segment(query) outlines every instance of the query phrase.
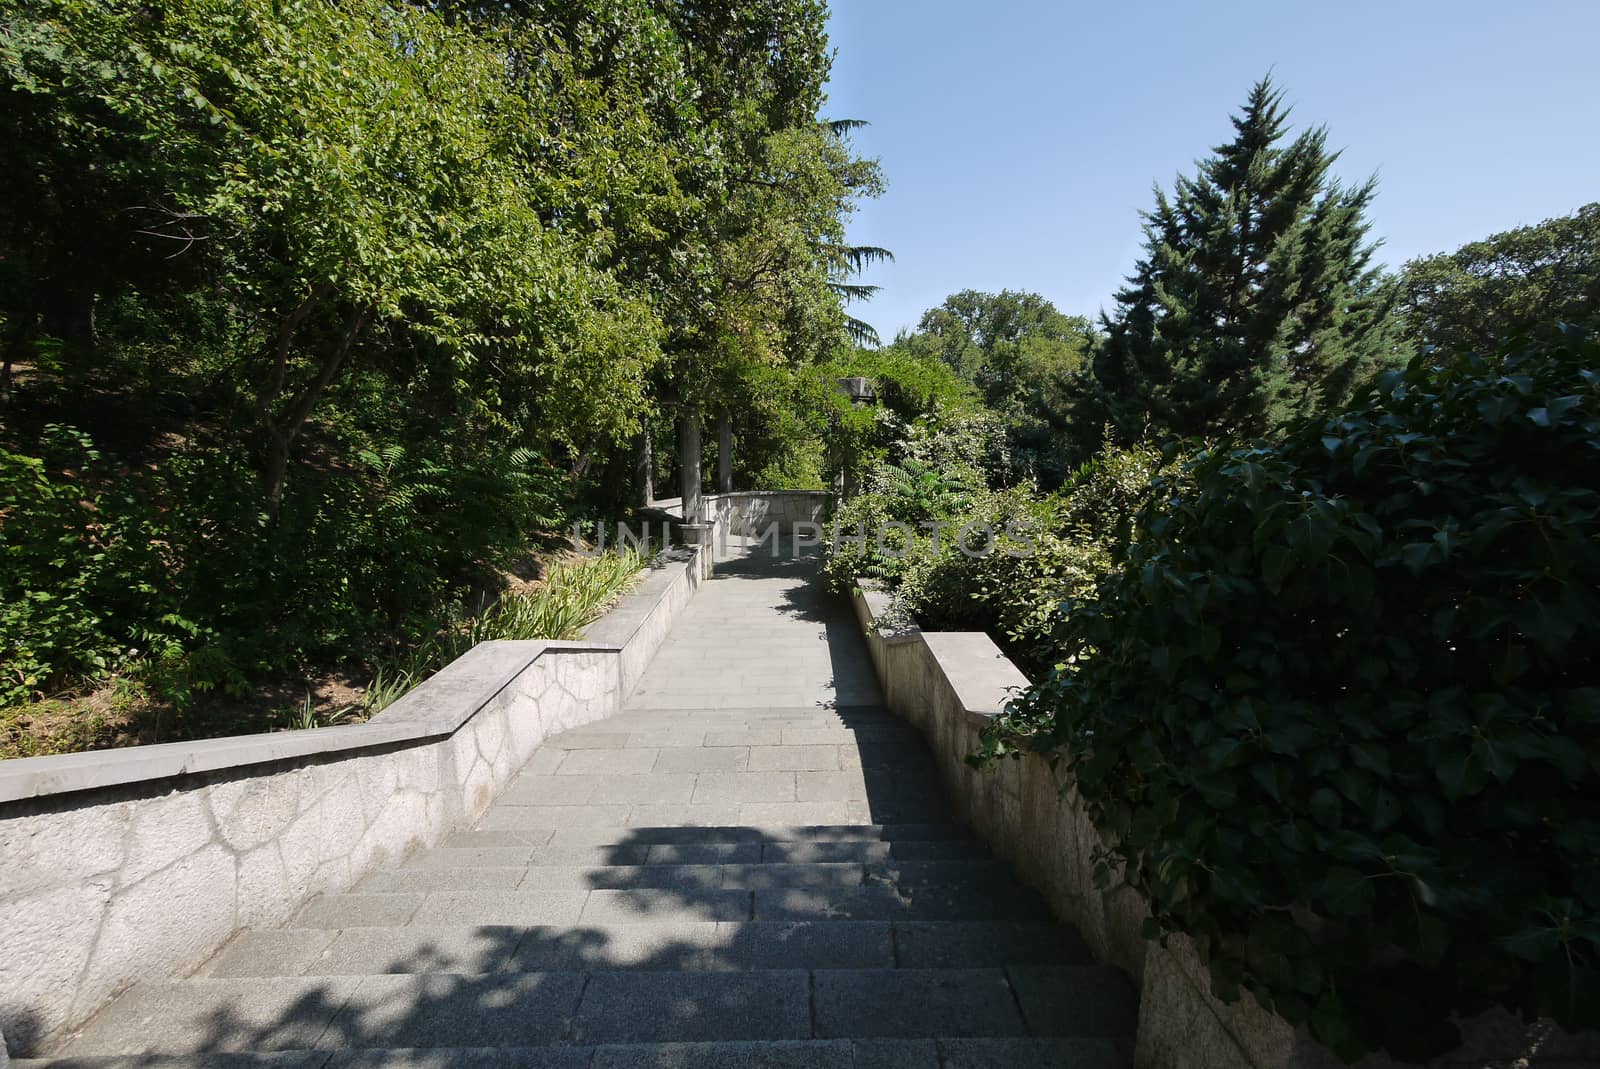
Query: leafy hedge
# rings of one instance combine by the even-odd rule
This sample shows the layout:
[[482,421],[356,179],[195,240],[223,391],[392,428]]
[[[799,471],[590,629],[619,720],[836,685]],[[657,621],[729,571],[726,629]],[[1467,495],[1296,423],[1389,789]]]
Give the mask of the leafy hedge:
[[1561,345],[1445,361],[1426,356],[1385,377],[1339,417],[1301,425],[1280,445],[1206,450],[1141,513],[1140,532],[1119,568],[1063,621],[1067,667],[1025,696],[989,740],[989,754],[1060,750],[1108,847],[1101,875],[1119,872],[1151,902],[1150,936],[1177,931],[1193,936],[1223,998],[1247,991],[1348,1058],[1380,1047],[1409,1060],[1438,1054],[1460,1043],[1453,1020],[1498,1005],[1577,1028],[1600,1020],[1600,346],[1571,332]]

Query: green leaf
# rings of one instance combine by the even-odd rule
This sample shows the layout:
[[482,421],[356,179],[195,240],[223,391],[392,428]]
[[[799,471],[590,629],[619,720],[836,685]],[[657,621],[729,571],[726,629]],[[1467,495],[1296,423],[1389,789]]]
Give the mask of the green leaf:
[[1310,815],[1322,827],[1330,829],[1337,828],[1341,822],[1342,803],[1337,793],[1329,788],[1323,787],[1313,792],[1310,797]]
[[1283,580],[1294,567],[1294,555],[1285,547],[1278,545],[1267,546],[1262,558],[1262,577],[1268,589],[1274,593],[1281,591]]
[[1407,568],[1414,573],[1420,573],[1429,565],[1437,559],[1440,551],[1436,542],[1427,542],[1425,543],[1410,543],[1401,548],[1400,557]]

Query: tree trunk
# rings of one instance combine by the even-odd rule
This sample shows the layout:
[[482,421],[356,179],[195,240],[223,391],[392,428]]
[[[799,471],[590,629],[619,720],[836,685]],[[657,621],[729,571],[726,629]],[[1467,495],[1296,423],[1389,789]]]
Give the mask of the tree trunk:
[[325,359],[316,377],[292,403],[281,422],[273,414],[273,404],[286,376],[287,352],[294,328],[302,321],[319,295],[332,288],[330,283],[325,290],[321,288],[293,312],[280,331],[277,366],[272,391],[263,395],[260,408],[268,437],[268,451],[266,469],[266,505],[269,522],[276,523],[280,514],[291,446],[305,424],[317,401],[336,376],[367,316],[366,308],[357,307],[348,314],[335,349]]
[[649,418],[645,417],[642,421],[642,428],[635,445],[634,473],[634,484],[636,495],[636,503],[639,507],[648,508],[652,505],[654,499],[653,454]]
[[62,355],[72,374],[81,379],[86,378],[94,368],[97,343],[94,290],[79,282],[64,282],[56,285],[53,293],[44,301],[43,310],[48,333],[60,338],[62,345]]
[[733,439],[730,415],[724,410],[719,413],[718,422],[717,493],[722,494],[731,493],[733,489],[732,468],[732,459]]
[[597,436],[591,436],[574,459],[569,474],[575,478],[582,478],[588,474],[593,461],[593,453],[597,443]]
[[701,504],[701,429],[699,412],[691,407],[685,407],[680,414],[679,430],[680,481],[682,499],[681,512],[684,522],[698,522]]
[[287,473],[291,438],[279,432],[276,427],[269,424],[267,428],[268,444],[265,475],[266,485],[266,510],[270,521],[275,524],[281,512],[282,499]]

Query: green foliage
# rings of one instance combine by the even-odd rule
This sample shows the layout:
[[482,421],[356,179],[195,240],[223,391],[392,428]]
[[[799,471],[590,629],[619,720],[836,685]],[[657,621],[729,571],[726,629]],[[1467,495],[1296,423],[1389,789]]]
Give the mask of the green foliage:
[[913,356],[937,360],[976,390],[985,405],[1005,422],[1010,450],[1018,476],[1035,479],[1049,489],[1058,486],[1069,476],[1074,458],[1083,451],[1087,434],[1095,429],[1083,425],[1089,354],[1098,337],[1092,325],[1083,317],[1066,316],[1039,294],[1005,291],[995,295],[968,290],[950,296],[941,306],[924,313],[916,332],[896,338],[893,348]]
[[[914,425],[927,420],[974,420],[988,425],[981,448],[984,463],[991,468],[1008,467],[1003,436],[996,436],[997,418],[985,412],[974,390],[935,358],[894,346],[874,350],[842,349],[827,361],[814,366],[806,377],[816,390],[811,396],[812,409],[821,416],[818,432],[828,458],[830,479],[844,468],[856,477],[900,456],[900,446]],[[869,379],[875,392],[874,403],[858,407],[838,388],[838,380],[859,377]],[[963,457],[963,467],[973,458]]]
[[1412,339],[1419,345],[1433,345],[1448,351],[1488,350],[1498,346],[1500,339],[1526,334],[1559,323],[1592,324],[1600,319],[1600,203],[1591,203],[1566,216],[1488,236],[1449,253],[1441,253],[1407,262],[1399,277],[1400,307]]
[[922,525],[947,522],[964,510],[978,489],[977,481],[946,474],[923,462],[912,460],[901,466],[880,464],[867,475],[864,491],[845,501],[831,522],[834,535],[828,545],[823,566],[828,583],[837,591],[848,592],[857,578],[870,578],[896,587],[927,552],[931,532]]
[[981,402],[973,387],[932,354],[915,352],[906,347],[897,345],[875,350],[853,349],[836,355],[831,362],[821,365],[821,375],[828,380],[863,376],[873,382],[877,404],[903,423],[910,423],[939,409],[968,410],[977,408]]
[[170,583],[171,549],[162,519],[123,482],[113,478],[87,436],[68,427],[47,426],[39,457],[0,450],[0,616],[0,706],[27,700],[64,677],[105,677],[139,656],[161,653],[197,632],[195,626],[180,616]]
[[185,524],[183,588],[221,638],[211,652],[244,674],[345,661],[378,648],[384,640],[415,641],[432,632],[440,615],[450,611],[461,587],[493,582],[492,572],[526,544],[531,532],[559,530],[566,520],[563,477],[524,449],[499,453],[458,451],[443,442],[418,445],[413,453],[397,445],[357,452],[353,470],[301,470],[298,488],[275,523],[265,523],[249,491],[250,471],[218,464],[213,457],[169,462],[173,507]]
[[431,632],[465,580],[483,580],[534,532],[564,526],[563,480],[526,450],[458,455],[444,442],[412,454],[397,445],[355,452],[359,466],[349,470],[308,470],[276,523],[266,523],[255,489],[256,472],[233,459],[206,452],[173,454],[156,471],[113,468],[82,432],[51,425],[34,456],[0,449],[0,549],[6,566],[0,572],[0,632],[7,674],[0,704],[23,701],[82,680],[133,670],[181,708],[196,690],[238,689],[254,674],[349,660],[376,650],[381,635],[411,641]]
[[[626,497],[626,454],[644,419],[679,405],[734,412],[742,478],[820,484],[830,405],[802,369],[842,344],[848,274],[876,251],[847,246],[843,226],[857,199],[882,189],[877,166],[850,150],[847,125],[817,121],[830,60],[821,0],[751,0],[711,6],[641,0],[512,5],[393,5],[380,0],[179,0],[152,11],[104,0],[19,0],[0,15],[0,179],[0,458],[5,520],[0,701],[18,701],[121,673],[183,708],[199,693],[398,658],[497,584],[499,567],[580,515]],[[93,428],[95,457],[72,459],[47,425]]]
[[1122,877],[1151,902],[1150,936],[1177,931],[1193,937],[1221,997],[1248,991],[1349,1058],[1380,1047],[1408,1060],[1437,1055],[1460,1041],[1453,1021],[1495,1005],[1578,1028],[1600,1019],[1600,437],[1600,346],[1573,332],[1551,346],[1509,347],[1493,357],[1421,358],[1382,379],[1342,414],[1296,426],[1282,444],[1206,450],[1146,508],[1125,558],[1092,599],[1073,606],[1062,633],[1065,668],[1024,696],[989,740],[989,756],[1028,750],[1062,754],[1107,846],[1101,874]]
[[1205,437],[1267,434],[1296,417],[1332,411],[1375,373],[1404,359],[1391,308],[1393,293],[1372,266],[1365,215],[1376,181],[1346,188],[1328,176],[1338,154],[1327,151],[1325,130],[1309,129],[1284,146],[1288,115],[1279,92],[1265,78],[1254,87],[1242,115],[1234,117],[1235,137],[1200,163],[1198,175],[1179,178],[1172,196],[1158,189],[1155,209],[1145,215],[1145,254],[1104,324],[1108,337],[1095,359],[1094,376],[1121,440],[1130,441],[1150,434]]
[[1080,468],[1058,492],[1037,500],[1025,489],[996,495],[983,513],[979,527],[998,532],[993,550],[986,554],[943,554],[920,585],[908,583],[908,609],[930,629],[982,629],[994,636],[1031,679],[1043,678],[1059,664],[1068,626],[1069,606],[1090,597],[1118,555],[1125,551],[1133,518],[1151,497],[1157,477],[1175,475],[1176,462],[1147,447],[1109,448]]
[[865,545],[842,541],[826,563],[834,587],[845,590],[857,575],[883,581],[895,594],[892,610],[936,630],[983,630],[991,634],[1032,678],[1041,678],[1058,664],[1067,622],[1064,605],[1090,596],[1127,543],[1132,519],[1149,497],[1157,474],[1173,475],[1175,463],[1144,447],[1125,450],[1111,448],[1081,468],[1057,493],[1039,497],[1031,485],[993,490],[969,473],[966,481],[949,477],[937,465],[916,461],[875,471],[867,492],[845,503],[838,518],[844,532],[877,530],[891,520],[909,525],[917,537],[909,541],[892,532],[881,547],[870,537]]

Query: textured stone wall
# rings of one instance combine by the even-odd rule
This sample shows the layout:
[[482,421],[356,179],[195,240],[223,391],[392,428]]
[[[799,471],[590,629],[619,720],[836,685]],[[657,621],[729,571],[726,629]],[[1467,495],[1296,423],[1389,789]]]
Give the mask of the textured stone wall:
[[[1142,990],[1135,1058],[1136,1069],[1333,1069],[1345,1065],[1303,1031],[1298,1032],[1250,999],[1227,1005],[1211,995],[1207,970],[1186,939],[1173,936],[1165,947],[1141,938],[1140,928],[1148,912],[1142,899],[1129,888],[1102,890],[1093,885],[1093,856],[1101,841],[1067,775],[1037,757],[1002,761],[993,773],[972,769],[962,758],[978,751],[981,730],[1028,681],[984,633],[877,629],[889,596],[859,581],[854,604],[890,710],[916,724],[928,739],[957,811],[1048,900],[1056,914],[1080,930],[1098,959],[1124,969]],[[1528,1026],[1497,1011],[1463,1025],[1466,1041],[1459,1052],[1431,1063],[1434,1069],[1573,1069],[1600,1065],[1600,1034],[1567,1035],[1544,1023]],[[1391,1059],[1370,1056],[1357,1063],[1358,1069],[1399,1069]]]
[[181,974],[200,964],[240,928],[280,925],[310,896],[345,891],[362,877],[474,820],[547,737],[616,712],[625,693],[625,677],[647,661],[699,581],[698,554],[678,550],[618,607],[612,643],[490,642],[474,648],[365,725],[5,762],[0,768],[0,1028],[15,1053],[85,1019],[140,976]]
[[[720,557],[728,536],[759,537],[775,524],[783,537],[789,538],[798,522],[824,526],[832,507],[833,495],[827,491],[747,491],[706,496],[703,500],[702,512],[705,519],[713,525],[712,542]],[[779,547],[786,552],[788,547]]]

